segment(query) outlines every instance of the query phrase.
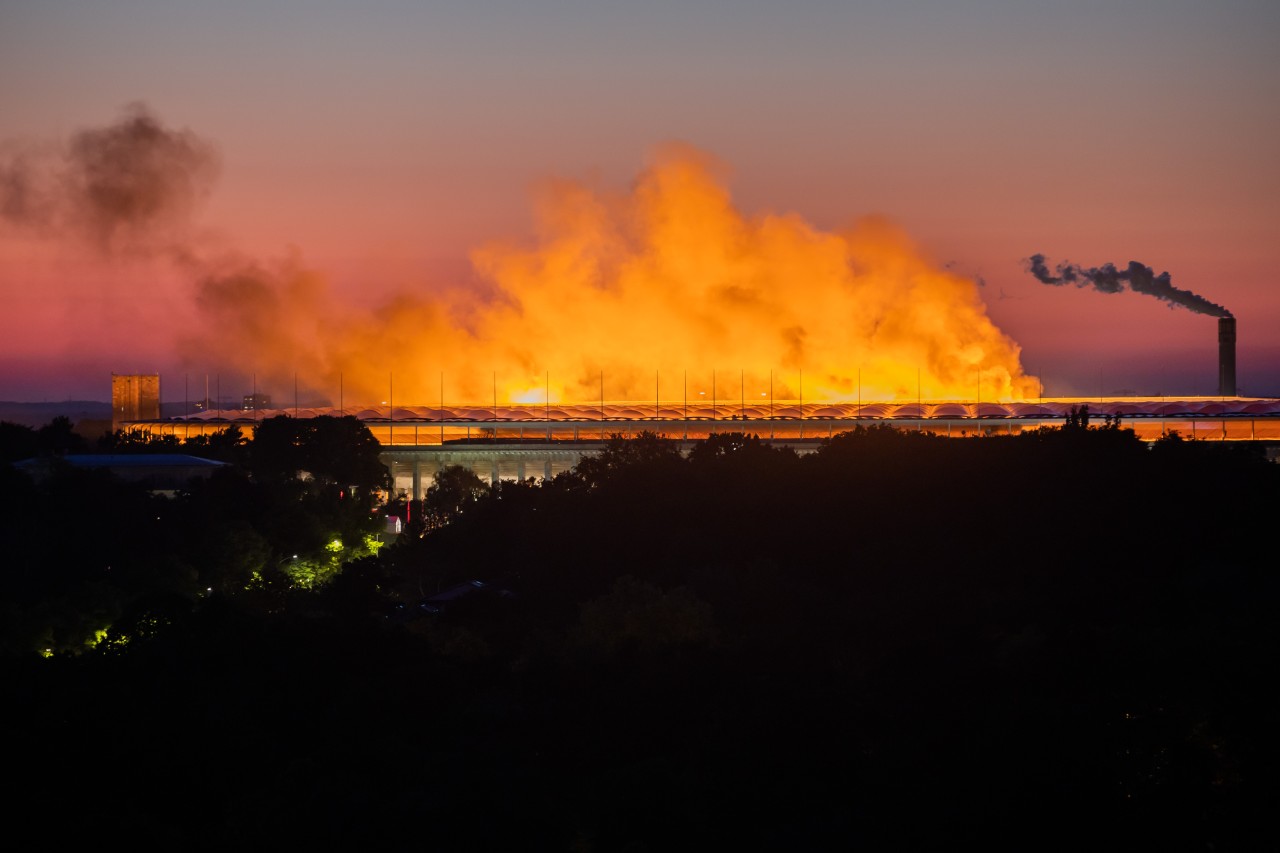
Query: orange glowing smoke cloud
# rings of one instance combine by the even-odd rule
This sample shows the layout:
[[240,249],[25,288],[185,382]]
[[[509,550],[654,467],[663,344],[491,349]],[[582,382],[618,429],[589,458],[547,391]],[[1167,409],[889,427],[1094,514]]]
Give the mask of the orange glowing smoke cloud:
[[490,292],[460,291],[429,297],[407,294],[361,317],[332,302],[321,280],[294,260],[271,270],[243,268],[204,277],[198,301],[218,331],[199,350],[213,345],[245,371],[281,385],[294,373],[330,396],[342,381],[349,401],[385,399],[392,376],[397,402],[427,404],[438,400],[442,373],[449,404],[488,402],[495,391],[502,402],[550,402],[587,403],[605,395],[609,400],[695,399],[751,397],[817,400],[962,399],[1033,398],[1037,384],[1019,367],[1019,347],[991,323],[974,282],[941,269],[923,257],[899,229],[871,218],[846,233],[823,233],[793,214],[745,217],[736,209],[707,156],[682,146],[662,150],[626,196],[606,196],[569,182],[551,185],[540,199],[540,230],[532,247],[493,244],[473,252],[473,265]]
[[[451,405],[499,402],[591,403],[603,396],[614,401],[739,399],[820,400],[1004,399],[1033,397],[1037,384],[1019,368],[1019,347],[991,323],[975,283],[928,262],[897,228],[872,218],[843,233],[821,232],[794,214],[745,216],[735,209],[712,158],[687,147],[665,147],[625,194],[601,194],[567,181],[549,185],[539,198],[539,229],[532,245],[491,244],[472,253],[478,286],[405,293],[372,310],[339,298],[297,255],[271,264],[222,255],[196,244],[189,221],[218,169],[217,150],[189,132],[167,128],[142,105],[135,105],[114,126],[78,133],[65,148],[0,155],[0,226],[87,247],[110,264],[169,263],[195,279],[196,330],[178,343],[188,370],[251,373],[268,393],[293,387],[337,401],[339,387],[353,406],[387,399],[394,376],[395,400],[425,406],[440,400],[441,377]],[[139,285],[139,306],[156,297]]]

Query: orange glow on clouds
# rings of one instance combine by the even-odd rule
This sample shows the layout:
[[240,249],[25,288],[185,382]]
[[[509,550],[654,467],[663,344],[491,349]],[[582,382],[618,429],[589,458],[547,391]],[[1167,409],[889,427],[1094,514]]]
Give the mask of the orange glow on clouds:
[[600,193],[573,182],[552,182],[538,198],[539,229],[531,245],[491,243],[471,253],[479,286],[432,293],[405,291],[375,306],[342,304],[322,278],[295,256],[273,266],[238,263],[199,266],[196,298],[203,330],[182,342],[187,362],[197,370],[216,351],[219,362],[256,375],[260,387],[291,387],[294,378],[316,393],[335,398],[341,384],[348,401],[384,399],[392,381],[396,401],[430,403],[443,391],[451,402],[542,402],[585,403],[604,395],[613,400],[712,396],[817,400],[862,399],[1028,399],[1037,396],[1037,382],[1021,371],[1018,345],[992,324],[974,281],[949,273],[926,258],[899,229],[880,219],[866,219],[845,232],[821,232],[794,214],[745,215],[735,208],[713,159],[685,146],[663,148],[626,194]]

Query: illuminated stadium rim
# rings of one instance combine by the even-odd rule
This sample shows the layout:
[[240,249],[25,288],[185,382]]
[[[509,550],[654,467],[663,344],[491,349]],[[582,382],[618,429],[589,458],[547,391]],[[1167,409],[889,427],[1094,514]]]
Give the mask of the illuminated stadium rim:
[[1244,418],[1280,417],[1280,398],[1204,398],[1171,400],[1060,398],[1038,402],[921,403],[841,402],[799,404],[791,401],[768,403],[719,402],[715,404],[672,402],[607,402],[601,404],[533,404],[445,406],[277,407],[253,410],[219,409],[140,423],[250,423],[276,416],[353,416],[363,422],[386,424],[504,424],[634,422],[687,422],[902,420],[994,419],[1006,420],[1065,419],[1072,411],[1086,405],[1091,418]]

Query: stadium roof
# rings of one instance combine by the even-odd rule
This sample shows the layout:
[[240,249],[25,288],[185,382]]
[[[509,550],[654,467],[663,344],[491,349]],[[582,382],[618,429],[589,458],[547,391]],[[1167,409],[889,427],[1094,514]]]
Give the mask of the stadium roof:
[[602,404],[526,404],[510,405],[390,406],[275,408],[250,411],[235,409],[203,411],[166,420],[250,422],[280,415],[303,417],[352,415],[363,421],[439,423],[458,422],[576,422],[634,420],[809,420],[957,418],[1061,419],[1084,405],[1092,417],[1119,416],[1123,418],[1194,417],[1257,417],[1280,416],[1280,398],[1202,398],[1168,399],[1113,398],[1109,399],[1060,398],[1029,402],[824,402],[812,403],[751,401],[684,402],[606,402]]

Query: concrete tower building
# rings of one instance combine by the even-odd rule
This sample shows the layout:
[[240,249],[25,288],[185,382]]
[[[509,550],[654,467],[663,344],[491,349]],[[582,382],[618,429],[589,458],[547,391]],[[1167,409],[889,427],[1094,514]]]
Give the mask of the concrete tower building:
[[137,375],[133,374],[118,374],[112,373],[112,431],[119,430],[124,423],[160,419],[160,378],[158,374]]

